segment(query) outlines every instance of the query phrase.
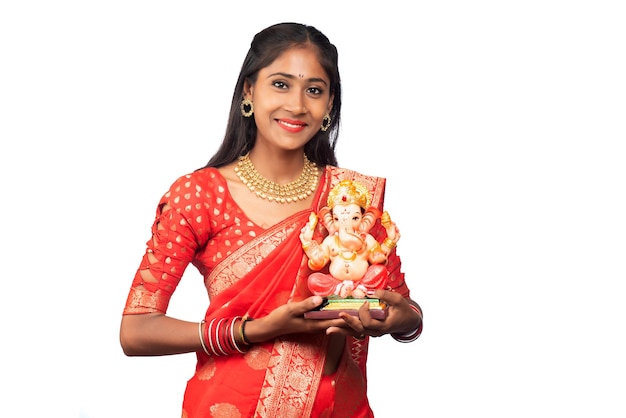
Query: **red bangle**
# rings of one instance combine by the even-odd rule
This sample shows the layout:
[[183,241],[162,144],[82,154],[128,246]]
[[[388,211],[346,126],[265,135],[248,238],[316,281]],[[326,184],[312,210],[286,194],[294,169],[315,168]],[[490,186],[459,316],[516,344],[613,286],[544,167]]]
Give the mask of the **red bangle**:
[[228,353],[226,349],[224,334],[223,329],[224,331],[225,326],[223,326],[223,322],[225,321],[225,318],[221,318],[216,326],[215,333],[215,338],[217,347],[219,351],[218,355],[227,355]]
[[212,334],[211,330],[215,321],[216,321],[216,318],[213,318],[204,328],[204,332],[205,342],[206,340],[211,351],[214,355],[218,355],[215,345],[212,338]]

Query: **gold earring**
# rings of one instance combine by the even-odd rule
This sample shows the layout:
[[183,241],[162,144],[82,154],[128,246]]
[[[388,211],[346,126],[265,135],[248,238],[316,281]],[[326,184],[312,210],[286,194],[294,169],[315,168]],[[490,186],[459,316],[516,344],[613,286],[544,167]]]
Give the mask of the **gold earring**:
[[326,113],[322,121],[321,127],[321,131],[326,132],[330,126],[332,121],[331,117],[330,117],[329,113]]
[[244,117],[251,117],[254,111],[253,102],[249,99],[243,99],[240,105],[241,112]]

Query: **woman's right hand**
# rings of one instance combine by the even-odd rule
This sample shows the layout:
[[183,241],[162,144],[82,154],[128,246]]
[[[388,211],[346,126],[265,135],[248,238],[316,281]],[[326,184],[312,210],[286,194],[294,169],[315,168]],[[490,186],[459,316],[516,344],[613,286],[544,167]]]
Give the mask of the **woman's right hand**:
[[280,336],[295,333],[310,333],[325,332],[330,327],[346,327],[346,322],[342,319],[307,319],[303,317],[304,313],[312,310],[322,304],[323,300],[321,296],[312,296],[298,302],[291,302],[276,308],[266,316],[261,318],[257,318],[253,321],[247,322],[245,329],[246,336],[249,341],[253,343],[264,342]]

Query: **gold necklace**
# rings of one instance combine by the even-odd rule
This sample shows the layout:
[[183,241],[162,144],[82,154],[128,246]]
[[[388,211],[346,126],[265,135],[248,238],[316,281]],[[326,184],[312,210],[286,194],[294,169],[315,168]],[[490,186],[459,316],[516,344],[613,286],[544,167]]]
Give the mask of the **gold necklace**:
[[[343,249],[341,244],[337,235],[335,235],[335,243],[338,249],[338,252],[341,258],[346,261],[353,261],[356,259],[358,252],[354,250],[345,250]],[[344,253],[346,252],[349,251],[352,253],[350,256],[346,257]]]
[[299,177],[294,181],[284,185],[273,182],[267,179],[259,173],[251,161],[248,154],[240,157],[235,169],[236,173],[242,182],[254,193],[259,197],[273,202],[282,203],[290,203],[305,199],[313,193],[317,187],[318,177],[318,170],[316,164],[308,160],[307,156],[304,154],[304,165],[303,170]]

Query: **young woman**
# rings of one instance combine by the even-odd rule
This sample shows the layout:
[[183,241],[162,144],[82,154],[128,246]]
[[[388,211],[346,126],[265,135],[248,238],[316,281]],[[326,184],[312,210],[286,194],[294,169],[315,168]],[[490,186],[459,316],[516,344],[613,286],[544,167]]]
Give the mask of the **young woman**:
[[[337,167],[335,148],[341,111],[341,88],[336,47],[314,27],[293,23],[270,26],[254,36],[235,88],[225,137],[218,151],[204,167],[178,178],[160,200],[147,247],[131,286],[121,323],[120,340],[126,356],[150,356],[197,352],[197,370],[188,383],[183,401],[183,417],[373,417],[367,398],[365,369],[369,337],[387,334],[400,341],[413,341],[421,334],[422,316],[419,306],[411,298],[394,248],[385,267],[389,270],[388,287],[368,294],[388,304],[388,314],[384,320],[371,318],[365,302],[356,316],[342,314],[336,319],[304,319],[304,313],[321,305],[322,297],[312,295],[307,286],[307,277],[311,273],[299,237],[311,214],[325,205],[331,188],[343,180],[354,180],[368,187],[372,205],[383,211],[385,180]],[[166,316],[170,298],[190,262],[202,273],[210,302],[204,318],[198,322],[189,322]],[[369,233],[382,242],[387,234],[379,220]],[[319,226],[313,237],[318,243],[324,239],[324,229]]]

